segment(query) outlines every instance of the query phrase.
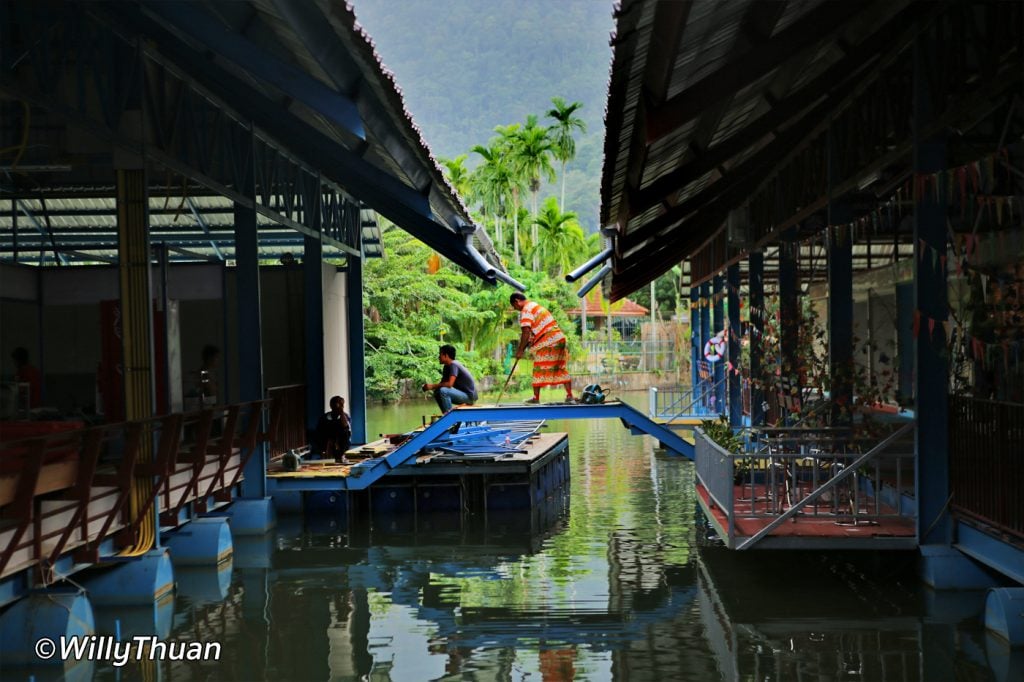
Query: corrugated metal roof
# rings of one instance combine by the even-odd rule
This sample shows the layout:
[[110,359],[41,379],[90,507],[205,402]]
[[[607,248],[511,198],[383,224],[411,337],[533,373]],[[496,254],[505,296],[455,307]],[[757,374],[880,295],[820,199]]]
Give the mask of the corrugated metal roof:
[[[606,120],[605,160],[602,176],[601,223],[616,230],[610,297],[616,301],[672,267],[668,253],[682,261],[720,228],[726,216],[721,195],[735,169],[761,149],[788,123],[783,120],[759,132],[758,125],[772,113],[776,103],[799,92],[912,4],[908,0],[851,2],[800,0],[718,2],[709,0],[673,3],[650,0],[625,0],[618,11]],[[645,262],[657,252],[658,268]]]
[[[285,107],[288,113],[368,164],[378,168],[410,189],[412,197],[422,197],[430,204],[417,229],[434,229],[447,234],[439,251],[480,275],[480,266],[467,254],[462,235],[473,222],[467,209],[446,180],[407,108],[390,71],[383,65],[368,35],[358,24],[351,4],[327,0],[296,4],[287,0],[250,0],[224,3],[217,0],[198,0],[192,3],[162,6],[158,3],[124,3],[134,14],[124,20],[128,28],[155,25],[175,44],[199,54],[221,72]],[[278,88],[288,86],[261,77],[261,66],[230,52],[223,53],[203,43],[204,35],[186,20],[190,17],[240,37],[261,54],[255,59],[269,59],[298,68],[328,90],[353,101],[366,133],[364,140],[331,120],[313,102]],[[106,191],[113,197],[113,187],[93,185],[86,188],[89,198],[62,198],[76,193],[61,185],[60,172],[47,177],[37,176],[29,184],[48,196],[50,230],[85,229],[97,232],[112,226],[109,215],[101,214],[111,203],[96,203]],[[201,190],[193,194],[214,233],[230,225],[230,203]],[[364,205],[368,202],[325,169],[291,149],[286,126],[267,136],[313,172],[337,183]],[[190,215],[152,211],[154,231],[170,232],[197,227]],[[496,270],[504,270],[487,234],[477,229],[474,241]],[[363,219],[368,255],[379,254],[380,244],[374,220]],[[115,3],[96,7],[95,18],[102,21],[119,6]],[[21,163],[53,163],[53,159],[29,159],[46,145],[35,145]],[[22,194],[30,210],[42,212],[42,205],[28,194]],[[60,43],[60,33],[56,33],[52,49],[73,49]],[[0,217],[0,230],[9,230],[10,215]],[[261,215],[261,234],[274,222]],[[301,247],[302,235],[294,232],[295,245]],[[230,115],[246,119],[246,111],[240,110]],[[212,210],[218,206],[229,209],[227,214]],[[150,49],[160,50],[163,43],[156,42]],[[413,228],[396,221],[404,230]],[[40,127],[39,136],[48,134]]]

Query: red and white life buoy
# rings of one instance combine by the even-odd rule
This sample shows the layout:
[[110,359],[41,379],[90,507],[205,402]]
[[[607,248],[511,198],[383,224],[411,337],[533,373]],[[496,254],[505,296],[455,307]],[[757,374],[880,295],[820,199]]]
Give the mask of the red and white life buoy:
[[703,350],[706,360],[713,363],[719,361],[723,357],[726,348],[725,339],[720,335],[716,335],[707,341]]

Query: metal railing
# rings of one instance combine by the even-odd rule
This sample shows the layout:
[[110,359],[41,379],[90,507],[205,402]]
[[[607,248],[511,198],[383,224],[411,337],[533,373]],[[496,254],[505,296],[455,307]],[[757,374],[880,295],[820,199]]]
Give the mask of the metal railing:
[[574,369],[597,373],[601,372],[614,373],[629,371],[671,371],[676,370],[680,357],[688,362],[689,354],[680,354],[676,342],[669,340],[645,340],[612,342],[602,341],[587,341],[582,344],[586,353],[585,358],[574,362]]
[[716,384],[712,385],[701,382],[697,387],[685,388],[661,388],[653,387],[649,388],[648,408],[650,416],[655,419],[666,419],[669,423],[686,416],[703,416],[712,417],[725,412],[726,408],[724,404],[720,406],[716,405],[716,390],[726,382],[726,376]]
[[950,485],[954,511],[977,519],[1019,538],[1024,538],[1024,404],[1001,402],[954,396],[949,401]]
[[695,469],[698,480],[704,487],[711,502],[723,512],[727,519],[727,530],[728,546],[732,547],[735,536],[735,507],[734,503],[736,462],[741,456],[727,451],[711,439],[699,428],[694,428],[695,458]]
[[[241,481],[243,470],[260,442],[273,440],[273,428],[261,433],[262,416],[269,401],[222,405],[190,413],[175,413],[142,420],[57,431],[0,442],[0,578],[39,563],[45,577],[60,556],[72,551],[80,563],[98,562],[101,542],[113,536],[117,548],[133,547],[139,539],[141,525],[158,503],[163,526],[177,525],[179,511],[188,503],[199,513],[205,512],[208,501],[227,502],[232,499],[232,489]],[[270,405],[270,424],[278,422],[276,406]],[[150,482],[140,494],[135,484],[142,480]]]
[[698,478],[710,497],[728,518],[729,547],[735,539],[736,503],[743,502],[743,519],[771,519],[771,523],[743,542],[737,549],[749,548],[783,522],[799,515],[826,516],[850,525],[875,524],[882,519],[903,516],[901,498],[907,486],[913,489],[914,474],[913,429],[915,423],[911,422],[898,428],[881,440],[856,436],[845,428],[784,428],[754,429],[751,435],[751,452],[730,454],[712,441],[699,429],[695,430],[695,464]]
[[296,384],[268,388],[267,393],[268,397],[277,408],[275,416],[277,423],[271,424],[267,430],[275,436],[269,442],[269,459],[277,459],[290,450],[301,448],[308,445],[306,402],[306,384]]

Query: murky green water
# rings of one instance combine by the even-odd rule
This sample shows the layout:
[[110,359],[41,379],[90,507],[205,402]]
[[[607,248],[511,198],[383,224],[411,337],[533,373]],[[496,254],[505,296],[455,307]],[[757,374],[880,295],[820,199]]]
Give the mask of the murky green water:
[[[457,518],[420,519],[419,532],[393,535],[374,528],[354,531],[327,514],[305,519],[285,517],[271,539],[238,543],[231,569],[179,572],[179,592],[161,616],[176,638],[220,641],[223,655],[218,664],[178,663],[158,669],[123,668],[121,679],[172,680],[433,680],[438,679],[515,680],[969,680],[1012,679],[1010,653],[977,626],[981,595],[947,595],[938,600],[916,583],[912,555],[736,554],[707,543],[695,506],[690,462],[656,453],[651,438],[632,436],[618,421],[552,423],[550,428],[571,433],[572,493],[550,523],[532,529],[529,515],[460,525]],[[428,404],[371,409],[369,433],[402,431],[419,423]],[[114,680],[115,672],[105,667],[99,677]]]

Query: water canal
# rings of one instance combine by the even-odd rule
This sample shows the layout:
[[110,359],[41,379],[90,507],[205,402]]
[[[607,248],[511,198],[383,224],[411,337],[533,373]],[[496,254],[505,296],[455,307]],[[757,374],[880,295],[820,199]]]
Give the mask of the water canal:
[[[986,637],[969,611],[958,610],[959,600],[937,602],[915,581],[912,555],[858,556],[731,553],[706,540],[693,497],[692,463],[655,452],[650,438],[631,436],[617,421],[552,423],[550,428],[571,433],[572,495],[552,502],[552,516],[538,525],[527,513],[459,527],[458,518],[419,519],[415,530],[408,524],[354,531],[327,512],[306,519],[285,517],[273,537],[255,545],[240,543],[230,570],[182,573],[173,606],[164,604],[155,617],[176,638],[221,642],[224,652],[218,664],[176,663],[161,671],[97,669],[97,679],[382,680],[476,679],[481,680],[864,680],[1003,679],[1010,653]],[[371,408],[368,433],[393,432],[418,423],[428,404]]]

